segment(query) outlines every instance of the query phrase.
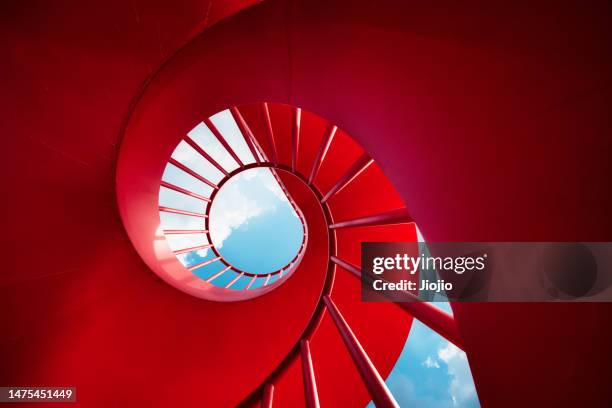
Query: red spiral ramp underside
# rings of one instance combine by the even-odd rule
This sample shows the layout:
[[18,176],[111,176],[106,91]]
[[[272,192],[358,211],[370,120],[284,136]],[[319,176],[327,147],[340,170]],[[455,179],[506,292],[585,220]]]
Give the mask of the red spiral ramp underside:
[[[412,318],[395,305],[387,303],[361,303],[360,281],[346,270],[332,264],[335,274],[331,295],[380,373],[385,376],[390,372],[406,340]],[[297,131],[299,140],[297,153],[296,170],[306,178],[311,174],[317,160],[317,153],[326,142],[332,124],[305,110],[300,111],[299,129],[294,128],[297,108],[285,105],[268,104],[273,139],[268,138],[266,127],[266,114],[262,104],[252,104],[239,107],[239,111],[244,118],[267,157],[276,157],[280,165],[291,166],[294,155],[292,144]],[[371,399],[328,313],[310,336],[311,351],[319,398],[322,406],[341,406],[348,401],[361,406]],[[403,207],[402,201],[377,165],[372,164],[330,200],[329,210],[334,222],[380,213]],[[399,224],[331,231],[335,237],[335,256],[359,266],[361,242],[374,241],[416,241],[415,224]],[[313,185],[318,191],[327,192],[344,175],[364,152],[351,138],[339,129],[333,139],[320,167],[314,174]],[[274,380],[274,404],[281,406],[300,406],[304,404],[304,389],[301,362],[299,358],[291,361]]]
[[[409,2],[315,2],[265,2],[207,29],[194,53],[184,58],[182,67],[166,75],[166,87],[185,74],[195,89],[207,88],[158,111],[172,120],[175,109],[194,107],[193,117],[185,117],[187,127],[195,116],[213,113],[224,107],[265,100],[301,106],[333,121],[359,141],[388,175],[428,240],[610,240],[610,195],[607,187],[610,170],[609,74],[612,70],[608,17],[610,4],[518,2],[503,7],[487,2],[447,5],[443,8]],[[113,170],[122,127],[145,78],[194,33],[238,7],[228,2],[174,2],[171,14],[165,2],[82,4],[3,4],[2,23],[6,62],[2,67],[3,140],[8,152],[0,163],[5,176],[2,208],[7,215],[2,244],[5,251],[0,293],[2,333],[0,381],[4,384],[58,383],[49,375],[63,366],[71,379],[91,370],[81,351],[99,355],[95,383],[90,383],[102,406],[137,396],[126,392],[115,397],[95,391],[122,370],[134,381],[149,381],[137,398],[178,375],[200,375],[194,366],[177,373],[161,372],[154,360],[162,345],[181,344],[183,328],[198,316],[195,305],[201,303],[158,281],[137,256],[123,230],[115,202]],[[610,311],[609,305],[474,305],[455,305],[455,314],[462,332],[481,403],[493,406],[516,406],[528,400],[534,405],[596,404],[607,397],[607,382]],[[163,328],[147,313],[162,315],[170,309],[195,309]],[[152,360],[155,372],[130,363],[134,355],[120,350],[127,343]],[[121,332],[123,318],[130,318],[134,331]],[[93,340],[76,348],[67,346],[76,338]],[[189,69],[197,53],[207,61]],[[198,391],[219,385],[198,383]]]
[[[297,108],[275,104],[258,103],[231,108],[245,136],[253,136],[259,146],[267,146],[266,156],[278,158],[278,167],[290,169],[294,162],[301,180],[283,171],[277,171],[293,199],[304,214],[309,233],[306,257],[293,276],[272,293],[281,292],[273,297],[266,295],[252,301],[218,305],[213,308],[203,304],[200,312],[212,315],[208,326],[219,332],[226,332],[244,342],[266,341],[267,347],[256,346],[237,349],[234,344],[216,344],[214,359],[193,363],[215,376],[233,377],[235,372],[251,370],[247,380],[219,387],[220,393],[201,396],[201,400],[227,405],[259,400],[261,387],[271,382],[275,385],[275,406],[292,406],[305,404],[300,363],[296,349],[304,330],[312,345],[312,356],[321,403],[333,405],[349,400],[361,405],[371,400],[349,355],[328,315],[320,322],[322,288],[324,284],[356,334],[380,373],[385,377],[393,366],[405,342],[412,317],[391,303],[365,304],[360,301],[359,280],[345,270],[335,271],[336,267],[329,260],[327,224],[373,214],[370,207],[359,210],[364,180],[372,182],[371,178],[359,175],[337,195],[353,204],[335,209],[330,200],[328,217],[322,222],[321,191],[327,191],[352,168],[355,160],[364,155],[364,151],[344,133],[338,130],[311,186],[317,192],[308,194],[307,177],[316,161],[316,155],[331,124],[306,111],[300,112],[299,126],[295,125]],[[183,136],[182,129],[202,116],[189,117],[193,112],[188,109],[166,111],[176,96],[186,98],[183,87],[168,87],[163,80],[167,72],[162,72],[142,97],[132,118],[123,141],[118,174],[118,193],[122,215],[131,238],[140,254],[149,262],[155,262],[155,246],[151,242],[156,226],[159,181],[169,153]],[[416,232],[413,224],[352,229],[353,233],[332,230],[332,254],[359,265],[360,245],[362,241],[416,241]],[[379,179],[368,189],[385,203],[379,212],[389,211],[403,206],[401,200],[383,174],[372,163],[362,174],[373,172]],[[228,320],[227,313],[238,310],[249,311],[253,301],[272,307],[266,313],[262,313],[247,324],[238,325]],[[266,133],[264,111],[267,105],[269,109],[272,138]],[[307,325],[290,316],[294,313],[312,319]],[[272,146],[289,146],[293,148],[273,153]],[[341,384],[333,372],[344,372]],[[290,304],[295,301],[299,304],[295,308]],[[260,325],[265,320],[269,326]],[[218,396],[227,393],[224,399]]]

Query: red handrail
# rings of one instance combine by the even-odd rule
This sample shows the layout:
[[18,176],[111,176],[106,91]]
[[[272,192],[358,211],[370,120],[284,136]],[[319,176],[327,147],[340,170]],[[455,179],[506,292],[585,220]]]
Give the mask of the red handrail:
[[357,159],[354,163],[347,171],[336,183],[328,192],[323,198],[320,202],[324,203],[335,194],[341,190],[353,180],[360,174],[364,171],[373,163],[373,159],[369,155],[365,153]]
[[175,191],[194,198],[198,199],[202,201],[208,202],[212,201],[210,199],[204,196],[183,188],[162,180],[161,182],[161,186]]
[[261,163],[261,161],[253,143],[253,135],[251,131],[243,117],[239,111],[237,107],[231,107],[230,111],[249,149],[253,156],[256,163]]
[[229,144],[223,136],[218,129],[210,119],[211,118],[207,118],[202,122],[208,127],[211,132],[219,142],[226,150],[232,157],[241,168],[245,165]]
[[328,151],[337,130],[337,126],[334,125],[329,127],[329,129],[327,133],[322,140],[319,149],[315,158],[311,172],[308,180],[308,184],[312,184]]
[[292,155],[291,168],[294,173],[297,167],[297,163],[299,151],[299,144],[301,121],[301,108],[293,108],[292,116],[293,120],[292,135]]
[[323,299],[328,311],[340,334],[366,387],[367,388],[374,403],[377,408],[399,408],[398,404],[392,395],[372,362],[343,316],[329,296],[325,295]]
[[300,346],[303,378],[305,399],[307,408],[318,408],[320,407],[314,371],[310,349],[310,342],[304,339],[300,341]]
[[274,385],[270,383],[267,383],[264,388],[263,398],[262,399],[261,404],[261,408],[272,408],[273,403],[274,389]]
[[169,163],[176,167],[195,178],[201,181],[209,186],[214,189],[218,189],[219,187],[215,184],[186,166],[183,164],[172,158],[169,161]]
[[187,248],[182,249],[173,251],[175,255],[183,254],[186,253],[198,250],[210,248],[213,245],[211,244],[204,244],[198,246]]
[[220,171],[226,176],[230,175],[229,174],[222,165],[218,163],[215,159],[206,152],[189,136],[185,136],[184,141],[190,146],[199,154]]
[[270,114],[268,104],[264,102],[262,105],[263,109],[263,113],[265,124],[266,137],[272,153],[272,161],[275,165],[278,164],[278,155],[273,133],[273,129],[271,123]]
[[[395,303],[409,313],[415,318],[440,335],[447,340],[463,350],[463,344],[458,329],[452,316],[440,309],[430,303],[421,301],[409,292],[404,292],[403,295],[413,297],[415,301]],[[362,276],[360,268],[353,264],[333,256],[329,259],[337,265],[350,272],[355,276],[359,278]]]
[[162,206],[159,206],[159,211],[177,214],[195,217],[203,218],[207,218],[207,215],[200,213],[193,212],[174,208]]
[[336,229],[354,227],[377,226],[394,224],[407,223],[413,222],[413,221],[406,208],[402,208],[378,214],[367,216],[345,221],[335,223],[329,226],[330,229]]

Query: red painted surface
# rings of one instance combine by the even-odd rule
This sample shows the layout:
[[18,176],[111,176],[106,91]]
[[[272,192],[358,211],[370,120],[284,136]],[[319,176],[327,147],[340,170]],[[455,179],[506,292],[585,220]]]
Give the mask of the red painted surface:
[[[612,58],[609,29],[610,4],[516,2],[502,6],[488,2],[451,3],[440,6],[402,2],[280,2],[270,0],[212,26],[164,66],[147,89],[146,104],[161,120],[148,128],[153,139],[178,129],[183,135],[206,116],[228,106],[261,101],[290,103],[325,117],[356,138],[390,179],[427,239],[434,241],[471,240],[611,240],[610,119]],[[218,385],[221,367],[211,363],[218,350],[240,350],[234,326],[219,330],[201,310],[202,301],[180,293],[153,276],[133,250],[119,218],[114,191],[114,172],[121,131],[147,76],[195,33],[241,8],[243,2],[149,2],[17,3],[2,6],[3,61],[1,102],[5,156],[0,169],[5,176],[2,209],[6,219],[2,245],[6,260],[0,276],[0,322],[4,330],[0,340],[1,384],[78,384],[82,402],[109,406],[121,399],[129,404],[202,405],[202,389],[211,402],[241,393]],[[471,304],[454,306],[482,404],[488,406],[601,405],[608,393],[612,310],[608,304]],[[325,359],[326,353],[343,347],[329,320],[325,318],[310,346],[321,402],[367,401],[366,390],[335,384],[334,371],[352,365],[347,354]],[[336,286],[347,287],[336,300],[360,340],[369,332],[366,322],[384,315],[350,297],[358,288],[355,278],[338,273]],[[275,386],[274,402],[291,401],[303,392],[299,365],[289,367],[286,381]],[[333,172],[325,161],[316,182],[329,188],[355,159],[347,145],[345,155],[336,155]],[[239,363],[240,354],[229,354],[225,364],[243,368],[240,378],[255,381],[256,374]],[[275,364],[263,358],[274,350],[249,344],[250,358],[260,356],[269,370]],[[379,372],[389,372],[394,356],[371,356]],[[291,145],[278,141],[279,156],[286,164]],[[131,384],[111,396],[103,387],[111,384]],[[342,380],[358,385],[358,373],[349,369]],[[365,350],[376,349],[379,336],[362,342]],[[356,263],[354,248],[342,254],[338,256]],[[200,339],[225,339],[202,347]],[[290,135],[291,122],[276,132]]]
[[375,406],[385,408],[400,407],[390,392],[381,376],[365,351],[357,338],[331,298],[326,294],[323,299],[326,305],[326,309],[337,328],[358,371],[365,385],[369,392]]
[[317,392],[316,383],[310,350],[309,340],[301,340],[300,345],[300,356],[302,367],[302,377],[304,384],[304,396],[307,408],[319,408],[320,406]]
[[[413,301],[402,303],[396,303],[416,319],[426,323],[429,328],[457,346],[458,348],[463,349],[461,338],[452,315],[442,310],[434,303]],[[353,274],[356,278],[361,279],[362,275],[360,267],[354,264],[345,261],[334,256],[330,260],[343,269]],[[410,292],[405,292],[404,296],[411,296]],[[413,299],[417,300],[416,296],[412,295]]]
[[[357,325],[358,337],[367,344],[382,373],[386,375],[393,366],[401,350],[410,326],[411,318],[395,306],[382,303],[374,305],[361,303],[359,287],[352,279],[345,280],[347,272],[339,271],[336,278],[343,284],[334,284],[333,293],[339,297],[345,296],[341,301],[350,315],[353,326]],[[313,356],[318,378],[323,377],[327,383],[318,385],[326,391],[318,393],[322,406],[338,406],[349,399],[358,404],[365,403],[371,398],[364,387],[350,359],[338,356],[348,356],[345,346],[340,342],[332,341],[338,335],[333,325],[328,325],[326,315],[313,337],[313,342],[320,347],[317,355]],[[351,157],[359,158],[364,152],[348,135],[339,130],[342,135],[332,144],[321,179],[315,180],[314,187],[319,190],[337,182],[352,166]],[[311,112],[302,110],[300,125],[302,142],[299,147],[300,156],[298,170],[304,178],[309,176],[321,142],[331,124]],[[360,242],[370,238],[369,232],[378,231],[378,241],[399,240],[413,241],[417,238],[412,224],[402,226],[374,228],[367,231],[354,230],[350,239],[337,243],[339,253],[350,254],[356,258],[360,257]],[[294,406],[304,404],[300,389],[300,371],[292,368],[292,363],[276,382],[278,393],[278,403],[282,406]],[[272,123],[275,127],[275,143],[279,146],[292,146],[294,132],[292,126],[295,113],[289,107],[270,104]],[[401,200],[393,201],[398,196],[381,173],[380,181],[369,187],[377,192],[382,202],[379,208],[392,209],[401,204]],[[265,120],[260,116],[258,106],[254,104],[240,107],[255,135],[261,142],[265,137]],[[343,196],[351,208],[360,208],[361,197],[347,186],[348,193]],[[292,162],[292,149],[286,149],[280,156],[280,163],[289,166]],[[335,219],[345,217],[342,205],[337,208],[330,203],[331,216]],[[344,372],[342,384],[325,375]],[[359,185],[362,180],[358,177],[348,185]],[[372,316],[386,316],[382,320]],[[381,331],[387,335],[380,336]]]

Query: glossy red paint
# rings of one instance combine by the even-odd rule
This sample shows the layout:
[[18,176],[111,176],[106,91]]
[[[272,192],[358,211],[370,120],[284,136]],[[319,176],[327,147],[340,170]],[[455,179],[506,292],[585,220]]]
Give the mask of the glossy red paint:
[[[433,304],[428,302],[420,302],[417,297],[413,295],[415,301],[396,304],[404,309],[417,320],[424,322],[429,328],[457,346],[460,350],[464,348],[455,322],[452,316]],[[330,260],[343,269],[353,274],[356,278],[361,279],[361,269],[356,265],[345,261],[334,256]],[[407,291],[405,296],[411,296]]]
[[[393,366],[402,348],[409,330],[412,318],[394,305],[383,303],[373,305],[360,302],[360,293],[357,286],[343,284],[338,286],[334,283],[331,291],[341,299],[342,305],[347,305],[347,311],[353,319],[353,325],[358,328],[360,339],[370,345],[370,353],[377,361],[379,369],[386,374]],[[312,357],[322,371],[328,370],[330,362],[335,367],[329,372],[346,372],[341,386],[337,381],[322,385],[328,392],[317,394],[322,406],[336,406],[348,398],[365,403],[371,399],[366,388],[356,391],[360,383],[360,378],[350,359],[338,359],[337,356],[347,353],[345,346],[341,343],[328,342],[330,338],[338,335],[333,326],[328,326],[324,323],[328,317],[323,315],[312,320],[314,324],[306,337],[310,341],[324,345],[325,352]],[[303,373],[292,368],[297,360],[299,364],[299,348],[296,347],[285,363],[267,380],[273,382],[277,391],[276,402],[280,406],[299,406],[305,403],[301,386]],[[320,118],[303,110],[301,124],[306,129],[318,129],[323,131],[327,125]],[[416,238],[413,225],[397,228],[403,235],[386,234],[386,239],[402,239],[413,242]],[[270,108],[276,110],[275,120],[282,120],[284,115],[291,115],[293,110],[271,104]],[[258,110],[256,105],[240,106],[240,112],[245,112],[245,118],[256,118],[247,114]],[[277,137],[283,144],[292,140],[292,133],[277,133]],[[249,122],[256,139],[264,137],[262,132],[257,132],[255,127]],[[303,133],[308,140],[316,141],[319,134],[315,131],[313,139],[310,133]],[[286,155],[287,162],[280,163],[288,168],[292,159],[292,155]],[[351,248],[355,256],[359,256],[359,245]],[[285,177],[291,177],[285,172],[278,172],[284,183]],[[373,319],[374,314],[384,315],[386,319]],[[304,173],[300,173],[303,183],[307,181]],[[313,187],[321,199],[321,194],[316,185]],[[379,332],[386,332],[386,337],[378,336]],[[320,371],[315,374],[316,379],[322,375]],[[356,240],[362,236],[355,234]],[[329,170],[333,168],[333,164],[328,166]]]
[[302,374],[304,385],[304,395],[307,408],[318,408],[320,407],[317,390],[316,383],[310,350],[309,340],[301,340],[300,345],[300,355],[302,366]]
[[398,408],[399,406],[397,402],[392,395],[379,373],[341,313],[328,295],[323,298],[326,308],[335,324],[364,383],[369,392],[376,407],[389,408]]
[[[5,179],[2,209],[8,216],[2,243],[6,256],[0,279],[1,324],[9,329],[1,339],[1,383],[77,383],[81,404],[105,406],[121,401],[127,404],[201,406],[202,385],[219,383],[217,374],[239,362],[240,354],[229,355],[223,364],[212,358],[219,350],[239,349],[233,325],[220,332],[211,329],[209,314],[219,307],[180,293],[155,278],[132,248],[121,224],[114,196],[114,167],[122,129],[150,74],[195,34],[208,29],[161,70],[149,87],[148,104],[172,125],[148,128],[155,138],[181,123],[183,135],[199,120],[227,106],[262,101],[285,102],[322,115],[356,138],[390,179],[427,239],[434,241],[555,240],[611,240],[610,147],[609,107],[612,101],[609,77],[612,68],[608,2],[515,2],[503,6],[483,1],[437,5],[401,1],[369,2],[345,1],[265,2],[209,27],[251,2],[196,1],[112,2],[3,4],[3,90],[1,98],[7,154],[1,164]],[[608,304],[460,304],[454,308],[483,406],[599,405],[608,396],[612,310]],[[365,391],[335,383],[334,370],[352,365],[347,354],[324,358],[343,347],[329,319],[324,319],[311,345],[320,398],[338,406],[346,394],[360,402],[368,400]],[[336,285],[348,288],[336,300],[360,341],[369,328],[350,312],[372,320],[384,315],[361,307],[349,292],[359,290],[354,277],[337,274]],[[356,158],[348,145],[336,158],[333,171],[325,161],[315,181],[325,192]],[[290,365],[286,375],[275,387],[274,401],[281,405],[303,392],[299,366]],[[351,241],[356,231],[340,230],[338,257],[358,263],[354,246],[361,239],[389,236],[375,230]],[[215,404],[231,405],[226,398],[241,392],[227,387],[206,387],[207,398]],[[273,368],[275,362],[261,358],[258,370],[232,371],[247,383]],[[381,373],[390,370],[392,357],[370,356]],[[267,343],[256,343],[249,358],[274,354]],[[119,383],[132,386],[111,396],[104,387]],[[290,157],[290,148],[277,139],[280,161]],[[342,375],[349,385],[360,382],[354,370]],[[376,339],[363,339],[365,350],[376,349]],[[290,135],[291,121],[273,133]],[[257,329],[277,333],[275,324]],[[337,194],[349,195],[351,184]],[[187,326],[191,336],[180,335]]]

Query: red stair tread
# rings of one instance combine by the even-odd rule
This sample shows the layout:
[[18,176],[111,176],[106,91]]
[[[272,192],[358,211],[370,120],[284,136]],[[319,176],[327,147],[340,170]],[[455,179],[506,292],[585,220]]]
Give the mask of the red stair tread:
[[337,222],[385,212],[406,206],[393,186],[376,163],[372,164],[342,189],[334,195],[328,200],[328,204],[334,216],[334,221]]
[[323,195],[328,192],[335,183],[342,177],[353,164],[363,153],[363,149],[344,132],[339,127],[332,141],[326,156],[314,181],[316,187],[320,190]]

